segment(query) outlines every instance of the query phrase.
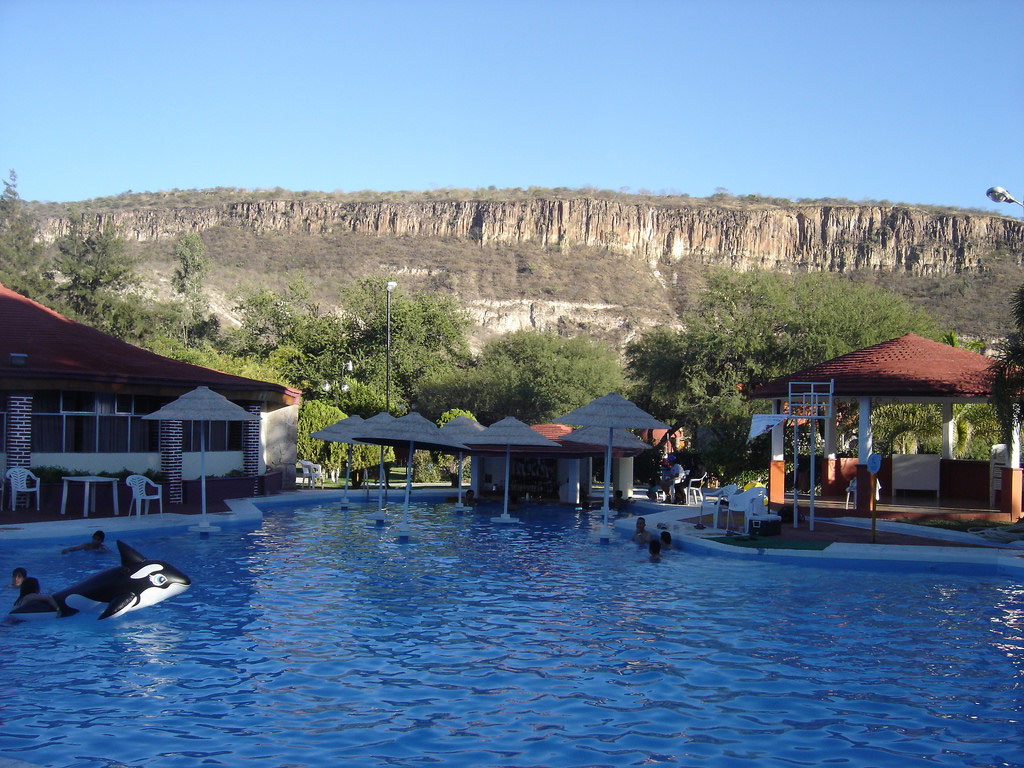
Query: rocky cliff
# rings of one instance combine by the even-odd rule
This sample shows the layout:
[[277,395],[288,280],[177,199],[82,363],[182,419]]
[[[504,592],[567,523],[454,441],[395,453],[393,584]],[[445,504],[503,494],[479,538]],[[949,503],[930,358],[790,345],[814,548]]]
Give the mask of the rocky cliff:
[[[1017,279],[1024,256],[1024,221],[976,213],[940,212],[895,205],[715,205],[700,203],[671,205],[630,198],[556,197],[502,200],[467,200],[353,201],[329,199],[275,199],[190,206],[92,210],[84,203],[76,217],[86,229],[113,223],[128,240],[141,244],[172,244],[184,233],[247,232],[249,253],[275,238],[337,243],[341,237],[435,244],[432,260],[390,256],[364,268],[364,273],[394,272],[410,268],[425,275],[454,274],[445,285],[464,300],[480,327],[498,333],[520,327],[585,329],[593,325],[620,339],[663,319],[681,304],[682,287],[708,266],[721,266],[739,270],[862,272],[928,281],[975,280],[999,261],[1002,278]],[[547,282],[528,285],[516,272],[500,272],[498,266],[472,280],[459,276],[460,262],[439,254],[437,243],[486,251],[512,246],[538,254],[520,274],[541,263]],[[575,249],[601,255],[606,278],[603,289],[588,287],[580,276],[575,292],[548,288],[560,277],[572,282],[575,261],[564,256]],[[51,217],[40,221],[41,236],[51,243],[70,229],[71,218]],[[608,288],[613,268],[617,285],[633,280],[644,286],[628,297]],[[360,276],[339,261],[335,282]],[[248,269],[259,273],[281,259],[265,258],[265,266]],[[329,262],[335,256],[325,247],[326,256],[305,261]],[[219,253],[212,247],[208,253],[215,263]],[[500,294],[511,283],[519,290]],[[994,332],[989,328],[978,328],[979,335]]]
[[[641,259],[652,269],[686,260],[741,269],[756,267],[783,271],[869,269],[940,275],[981,268],[985,257],[996,251],[1024,252],[1024,222],[993,216],[957,213],[937,214],[900,206],[868,206],[764,208],[669,207],[599,199],[577,198],[515,201],[442,201],[353,203],[273,200],[195,208],[136,210],[80,214],[86,226],[116,225],[127,238],[141,242],[172,238],[221,226],[243,227],[257,233],[270,232],[315,235],[344,231],[381,237],[415,237],[464,239],[487,244],[531,243],[546,247],[594,246]],[[68,218],[50,218],[42,222],[41,233],[49,242],[68,231]]]

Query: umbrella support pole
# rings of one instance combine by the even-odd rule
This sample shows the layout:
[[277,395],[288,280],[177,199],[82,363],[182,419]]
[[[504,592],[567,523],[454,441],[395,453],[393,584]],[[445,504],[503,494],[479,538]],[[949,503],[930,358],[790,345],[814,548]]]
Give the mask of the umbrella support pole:
[[517,524],[522,523],[520,519],[510,516],[506,511],[502,515],[490,518],[492,523],[505,524]]
[[385,521],[384,481],[384,446],[381,444],[380,451],[379,476],[378,479],[378,508],[370,519],[378,525],[383,525]]
[[463,464],[463,454],[460,450],[459,454],[458,465],[458,492],[457,501],[454,507],[454,511],[459,512],[466,511],[467,507],[463,506],[463,488],[462,484]]
[[501,516],[491,518],[492,523],[507,524],[512,524],[521,522],[519,519],[509,516],[509,492],[510,470],[510,454],[511,444],[506,444],[505,470],[504,493],[504,505],[503,512]]
[[393,528],[393,531],[399,538],[406,539],[415,531],[408,521],[410,503],[411,489],[411,480],[414,450],[415,446],[414,442],[410,441],[409,446],[408,453],[405,494],[404,498],[403,513],[401,523]]
[[349,504],[348,497],[350,482],[350,477],[352,458],[352,445],[349,443],[348,452],[348,459],[346,465],[345,485],[344,490],[344,495],[340,503],[340,507],[343,509],[347,509]]

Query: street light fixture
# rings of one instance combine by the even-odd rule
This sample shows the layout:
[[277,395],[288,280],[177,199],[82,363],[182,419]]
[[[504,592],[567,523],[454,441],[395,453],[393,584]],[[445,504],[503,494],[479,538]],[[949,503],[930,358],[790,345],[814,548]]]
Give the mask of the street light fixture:
[[1015,203],[1022,206],[1024,210],[1024,203],[1014,198],[1008,191],[1003,188],[998,186],[995,186],[988,189],[986,194],[991,201],[999,203]]
[[391,352],[391,295],[398,284],[394,281],[390,281],[386,283],[387,299],[386,336],[386,412],[390,414],[390,374]]

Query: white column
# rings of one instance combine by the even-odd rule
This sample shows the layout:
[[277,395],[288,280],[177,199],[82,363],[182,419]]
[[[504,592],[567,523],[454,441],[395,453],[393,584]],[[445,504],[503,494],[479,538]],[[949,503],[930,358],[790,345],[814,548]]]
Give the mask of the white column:
[[567,504],[576,504],[579,499],[580,459],[566,459],[567,469],[567,481],[562,487],[560,501]]
[[944,402],[941,409],[942,413],[942,459],[952,459],[955,445],[955,430],[953,420],[953,406],[952,402]]
[[[771,461],[784,461],[784,422],[779,423],[771,429]],[[772,401],[772,411],[773,415],[780,415],[782,412],[782,399],[777,399]]]
[[831,417],[824,420],[823,451],[824,456],[829,460],[835,460],[837,453],[837,445],[838,437],[835,422],[834,400],[833,402],[833,411],[828,415]]
[[871,421],[871,402],[870,397],[860,397],[859,402],[858,449],[858,462],[862,465],[866,465],[873,446],[873,437]]
[[470,476],[469,489],[473,490],[475,496],[479,499],[481,491],[481,469],[483,462],[483,457],[472,456],[467,458],[470,462]]
[[614,476],[614,481],[613,490],[622,490],[624,499],[628,499],[632,497],[633,483],[633,468],[634,461],[633,457],[622,457],[618,459],[613,459],[616,469]]

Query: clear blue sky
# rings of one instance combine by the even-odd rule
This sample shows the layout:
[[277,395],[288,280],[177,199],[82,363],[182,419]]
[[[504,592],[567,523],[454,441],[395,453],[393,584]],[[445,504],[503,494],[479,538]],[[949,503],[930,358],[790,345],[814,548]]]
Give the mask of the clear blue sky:
[[688,1],[519,0],[318,2],[245,0],[0,0],[0,172],[16,169],[23,199],[71,201],[120,193],[222,186],[332,191],[555,186],[662,191],[708,196],[717,190],[785,197],[839,197],[984,208],[1020,216],[1020,207],[989,203],[984,190],[999,184],[1024,200],[1024,0]]

